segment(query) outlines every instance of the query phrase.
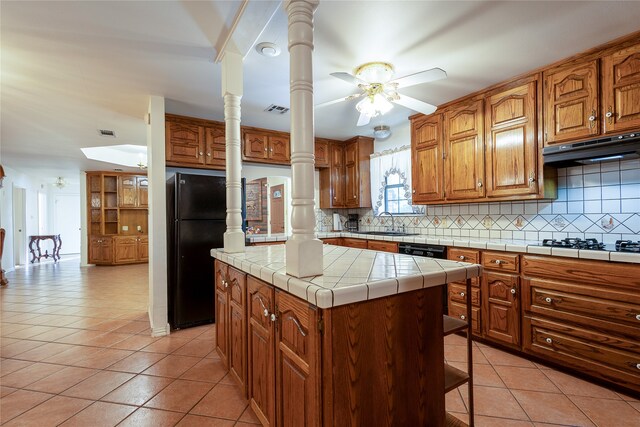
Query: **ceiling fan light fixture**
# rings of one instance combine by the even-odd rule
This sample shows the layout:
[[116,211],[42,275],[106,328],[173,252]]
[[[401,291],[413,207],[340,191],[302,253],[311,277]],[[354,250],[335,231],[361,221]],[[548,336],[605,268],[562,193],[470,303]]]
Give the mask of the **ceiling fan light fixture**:
[[368,83],[385,83],[391,80],[395,72],[392,64],[384,62],[369,62],[371,63],[366,63],[359,66],[354,70],[354,75],[360,79]]
[[375,117],[386,114],[388,112],[393,108],[393,104],[392,104],[381,94],[376,94],[372,96],[368,96],[363,99],[356,105],[356,109],[361,113],[366,115],[369,117]]
[[380,139],[382,140],[386,139],[391,136],[391,131],[389,126],[385,125],[374,126],[374,130],[373,134],[376,139]]

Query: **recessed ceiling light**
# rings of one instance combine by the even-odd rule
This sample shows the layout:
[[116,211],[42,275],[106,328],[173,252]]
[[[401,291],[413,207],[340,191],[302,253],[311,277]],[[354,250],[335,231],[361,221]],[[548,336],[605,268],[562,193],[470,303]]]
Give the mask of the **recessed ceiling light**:
[[256,45],[256,51],[260,54],[264,56],[270,57],[274,57],[278,56],[281,52],[281,50],[276,44],[268,42],[263,42]]

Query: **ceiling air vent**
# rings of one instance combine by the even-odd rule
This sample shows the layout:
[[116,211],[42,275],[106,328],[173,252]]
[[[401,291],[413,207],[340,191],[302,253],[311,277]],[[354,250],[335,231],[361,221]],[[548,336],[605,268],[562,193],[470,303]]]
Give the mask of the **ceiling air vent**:
[[115,138],[116,137],[115,132],[111,130],[99,129],[98,130],[99,134],[104,137],[111,137]]
[[278,114],[284,114],[288,112],[289,108],[284,107],[273,104],[269,105],[264,111],[271,113]]

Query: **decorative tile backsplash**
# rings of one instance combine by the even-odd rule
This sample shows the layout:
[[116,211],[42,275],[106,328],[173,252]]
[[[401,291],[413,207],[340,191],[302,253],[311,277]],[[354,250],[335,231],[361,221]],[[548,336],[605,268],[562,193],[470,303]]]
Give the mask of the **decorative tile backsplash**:
[[[620,239],[640,240],[640,159],[634,159],[558,169],[558,196],[557,200],[431,205],[427,206],[426,214],[394,216],[395,227],[413,233],[443,236],[530,240],[535,241],[548,238],[560,239],[568,237],[595,238],[606,243],[612,243]],[[374,217],[372,209],[341,210],[337,210],[345,222],[347,213],[358,213],[360,217],[360,231],[383,231],[391,227],[390,216]],[[323,210],[317,209],[316,227],[318,231],[332,231],[332,209]]]

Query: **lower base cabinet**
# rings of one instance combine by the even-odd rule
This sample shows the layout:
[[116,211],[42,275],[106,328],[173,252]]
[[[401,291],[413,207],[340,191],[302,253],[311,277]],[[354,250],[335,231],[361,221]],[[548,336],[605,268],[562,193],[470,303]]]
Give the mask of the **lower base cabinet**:
[[115,236],[93,236],[90,238],[89,253],[89,263],[100,265],[116,265],[148,262],[148,235],[141,236],[137,235],[127,236]]
[[[353,425],[370,426],[425,425],[440,427],[445,425],[445,382],[442,305],[443,287],[434,287],[321,310],[308,302],[250,275],[246,275],[245,335],[235,332],[232,323],[243,325],[242,321],[233,319],[233,297],[229,295],[234,268],[215,260],[217,350],[229,370],[233,369],[234,352],[246,348],[246,387],[249,404],[263,426],[313,427]],[[234,343],[235,339],[244,340],[246,347]]]

